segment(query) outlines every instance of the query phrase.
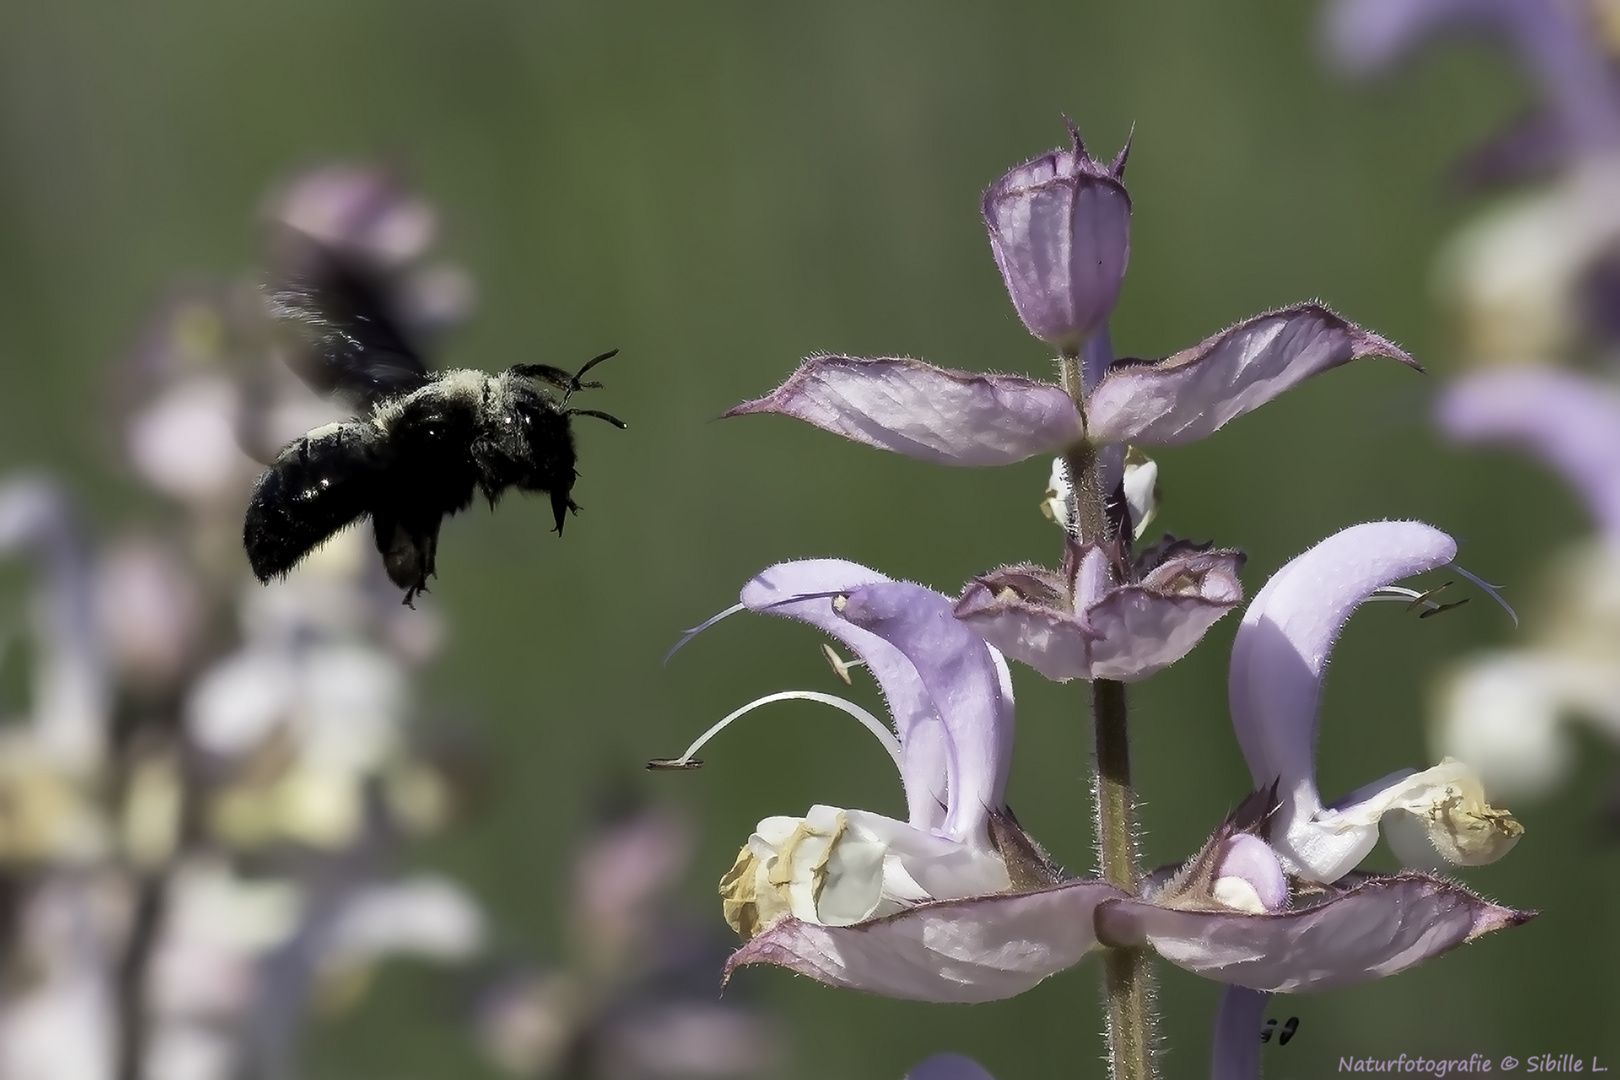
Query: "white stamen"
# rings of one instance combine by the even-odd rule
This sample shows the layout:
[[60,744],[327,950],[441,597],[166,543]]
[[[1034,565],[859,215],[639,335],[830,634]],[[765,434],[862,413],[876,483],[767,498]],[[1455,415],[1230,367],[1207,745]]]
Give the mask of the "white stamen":
[[897,771],[901,770],[901,749],[897,738],[885,725],[869,712],[854,703],[835,696],[813,691],[783,691],[759,698],[732,712],[705,731],[680,757],[666,760],[660,764],[661,768],[687,768],[697,751],[709,740],[734,721],[761,706],[785,700],[809,700],[838,708],[857,720],[876,736],[895,764]]
[[861,666],[865,666],[865,661],[857,658],[846,660],[829,644],[823,643],[820,647],[822,654],[832,668],[835,675],[847,685],[852,685],[852,680],[850,674],[851,669]]
[[697,626],[686,630],[678,641],[666,654],[663,663],[667,664],[671,657],[694,637],[724,619],[745,609],[745,605],[738,603],[709,618]]
[[1516,629],[1519,624],[1519,620],[1515,611],[1500,594],[1497,587],[1492,585],[1453,562],[1451,568],[1478,587],[1499,604],[1510,616]]

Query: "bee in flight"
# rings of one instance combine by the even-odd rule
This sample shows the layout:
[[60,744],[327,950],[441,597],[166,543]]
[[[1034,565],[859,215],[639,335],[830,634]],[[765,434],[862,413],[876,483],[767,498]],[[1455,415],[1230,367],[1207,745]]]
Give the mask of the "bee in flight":
[[598,355],[573,373],[544,364],[520,364],[495,374],[469,369],[430,373],[389,306],[380,282],[333,251],[323,251],[313,270],[269,296],[275,315],[301,326],[311,347],[294,369],[313,389],[342,398],[355,409],[356,418],[318,428],[291,442],[257,480],[245,517],[244,543],[251,567],[261,583],[284,574],[337,531],[367,515],[389,578],[403,590],[408,605],[434,575],[438,534],[443,519],[468,507],[479,490],[493,505],[508,488],[549,494],[559,535],[568,513],[580,509],[569,496],[577,476],[571,417],[593,416],[624,429],[625,423],[604,412],[569,407],[573,393],[601,386],[582,377],[618,350]]

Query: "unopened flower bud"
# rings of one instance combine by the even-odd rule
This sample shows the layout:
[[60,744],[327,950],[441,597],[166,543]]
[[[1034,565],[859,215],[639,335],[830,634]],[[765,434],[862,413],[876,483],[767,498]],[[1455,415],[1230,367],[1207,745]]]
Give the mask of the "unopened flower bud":
[[1121,180],[1125,152],[1109,167],[1091,158],[1071,124],[1072,149],[1053,151],[1006,174],[987,192],[982,205],[993,251],[1018,314],[1033,335],[1059,348],[1073,349],[1106,324],[1119,294],[1129,255],[1130,198]]

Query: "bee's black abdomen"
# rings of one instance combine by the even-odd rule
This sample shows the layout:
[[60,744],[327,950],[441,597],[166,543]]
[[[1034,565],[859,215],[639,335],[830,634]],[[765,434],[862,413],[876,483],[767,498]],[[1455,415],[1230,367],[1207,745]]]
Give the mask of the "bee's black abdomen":
[[371,512],[386,465],[386,447],[370,422],[357,421],[320,428],[288,445],[257,481],[245,516],[244,544],[253,573],[262,582],[286,573],[314,549],[339,530]]

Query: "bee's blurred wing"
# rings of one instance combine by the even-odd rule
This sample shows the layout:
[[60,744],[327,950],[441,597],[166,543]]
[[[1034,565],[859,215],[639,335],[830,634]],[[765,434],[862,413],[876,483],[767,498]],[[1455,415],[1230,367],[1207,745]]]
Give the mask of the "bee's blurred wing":
[[305,333],[308,347],[289,355],[289,366],[317,392],[334,395],[364,411],[379,401],[423,386],[432,378],[418,351],[410,344],[378,278],[327,249],[312,270],[269,291],[269,303],[273,315],[298,323]]

